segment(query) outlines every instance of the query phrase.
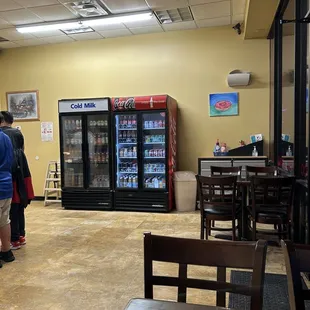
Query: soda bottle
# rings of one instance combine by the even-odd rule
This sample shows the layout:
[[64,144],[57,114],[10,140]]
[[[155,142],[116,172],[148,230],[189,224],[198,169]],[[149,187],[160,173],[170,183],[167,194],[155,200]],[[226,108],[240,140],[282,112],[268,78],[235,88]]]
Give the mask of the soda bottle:
[[133,148],[132,156],[136,158],[137,156],[137,149],[138,148],[134,147]]
[[125,142],[127,139],[127,131],[124,131],[123,134],[123,138]]
[[121,130],[119,133],[119,142],[122,142],[123,137],[123,133]]
[[162,128],[163,127],[163,123],[162,120],[159,120],[158,125],[159,128]]
[[136,116],[132,116],[132,128],[136,128]]
[[124,116],[123,122],[123,126],[124,128],[128,128],[128,125],[127,116]]
[[132,118],[130,115],[128,118],[128,128],[132,128]]
[[120,158],[124,157],[124,150],[122,147],[120,150],[120,156],[119,154]]
[[154,128],[158,128],[158,121],[156,119],[154,122]]
[[149,123],[150,122],[146,121],[144,123],[144,128],[147,129],[149,127]]
[[106,155],[103,151],[101,154],[101,162],[104,163],[106,162]]
[[165,157],[165,149],[163,149],[162,152],[162,157]]
[[159,188],[161,188],[162,190],[163,186],[163,180],[161,177],[159,180]]
[[106,158],[105,162],[108,163],[109,161],[109,154],[110,153],[106,152],[105,157]]
[[149,153],[150,152],[146,149],[144,154],[146,158],[150,156]]
[[163,120],[162,124],[162,128],[165,128],[165,120]]

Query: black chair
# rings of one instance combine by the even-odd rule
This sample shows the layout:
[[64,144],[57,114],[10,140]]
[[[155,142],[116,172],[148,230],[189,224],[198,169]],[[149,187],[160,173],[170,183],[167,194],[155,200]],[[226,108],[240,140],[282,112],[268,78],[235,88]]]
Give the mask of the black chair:
[[[210,234],[211,230],[222,231],[232,231],[232,240],[236,240],[236,220],[239,219],[241,208],[236,206],[237,176],[220,176],[206,177],[197,175],[198,191],[200,204],[201,220],[201,231],[200,238],[203,239],[206,231],[206,240]],[[232,228],[212,227],[211,225],[211,221],[232,221]]]
[[283,250],[285,261],[288,283],[289,301],[291,310],[305,310],[305,300],[310,300],[310,290],[304,289],[302,284],[301,277],[301,273],[305,272],[310,273],[310,245],[300,245],[294,244],[290,241],[286,240],[286,241],[281,240],[281,246]]
[[[249,230],[252,231],[252,240],[255,241],[257,233],[269,235],[278,235],[280,239],[284,237],[290,239],[292,205],[294,192],[295,179],[292,177],[263,177],[257,176],[251,178],[251,204],[247,207],[249,220],[248,225]],[[272,224],[275,229],[270,231],[257,229],[257,223],[266,224]]]
[[[178,287],[178,297],[176,301],[186,303],[187,295],[187,288],[203,289],[217,291],[216,304],[220,307],[225,307],[226,293],[233,293],[250,296],[251,298],[251,310],[261,310],[263,302],[263,290],[267,245],[266,241],[260,240],[256,242],[210,241],[202,240],[177,238],[151,235],[151,233],[145,233],[144,238],[144,270],[145,292],[145,298],[149,299],[153,299],[153,285]],[[234,284],[226,282],[226,268],[253,269],[251,284],[247,285]],[[188,265],[208,266],[217,267],[217,281],[188,278]],[[153,274],[153,261],[173,263],[179,264],[179,277],[170,277]]]

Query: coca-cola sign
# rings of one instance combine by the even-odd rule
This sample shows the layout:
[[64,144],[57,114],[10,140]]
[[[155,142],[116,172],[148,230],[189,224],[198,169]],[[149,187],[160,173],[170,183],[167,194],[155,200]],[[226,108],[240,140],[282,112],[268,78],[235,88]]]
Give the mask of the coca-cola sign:
[[153,96],[149,96],[127,97],[120,97],[112,98],[112,108],[114,111],[137,110],[153,110],[160,109],[162,110],[167,108],[167,95],[155,95]]
[[135,109],[135,101],[134,97],[130,97],[122,100],[121,98],[115,98],[114,101],[114,110],[128,110]]

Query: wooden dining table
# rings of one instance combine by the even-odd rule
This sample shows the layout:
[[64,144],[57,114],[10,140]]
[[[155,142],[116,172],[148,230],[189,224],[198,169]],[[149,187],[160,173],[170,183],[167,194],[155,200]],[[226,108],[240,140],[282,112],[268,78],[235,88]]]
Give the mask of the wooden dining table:
[[230,310],[228,309],[233,310],[230,308],[224,308],[215,306],[199,305],[175,302],[146,299],[132,299],[128,304],[125,310]]

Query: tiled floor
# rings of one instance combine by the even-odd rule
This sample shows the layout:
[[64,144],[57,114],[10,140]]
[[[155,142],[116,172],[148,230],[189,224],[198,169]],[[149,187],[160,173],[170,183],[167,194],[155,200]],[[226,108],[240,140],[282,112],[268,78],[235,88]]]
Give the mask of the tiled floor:
[[[97,309],[122,310],[130,299],[136,297],[143,297],[143,232],[150,231],[155,234],[193,238],[199,238],[199,213],[183,214],[158,214],[86,211],[72,211],[64,210],[58,205],[43,207],[43,203],[35,202],[27,209],[27,245],[20,250],[16,251],[16,262],[4,265],[0,272],[0,310],[12,309],[51,310]],[[267,272],[280,273],[286,272],[280,248],[269,248],[267,260]],[[215,305],[215,293],[195,290],[189,290],[188,302]],[[215,268],[190,268],[189,276],[198,275],[202,278],[215,278]],[[170,299],[175,300],[177,289],[155,288],[155,298]],[[175,265],[155,264],[155,272],[170,275],[177,275],[177,269]]]

